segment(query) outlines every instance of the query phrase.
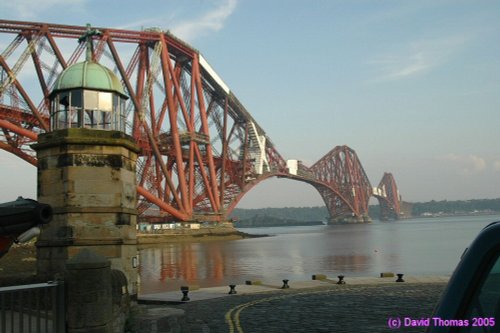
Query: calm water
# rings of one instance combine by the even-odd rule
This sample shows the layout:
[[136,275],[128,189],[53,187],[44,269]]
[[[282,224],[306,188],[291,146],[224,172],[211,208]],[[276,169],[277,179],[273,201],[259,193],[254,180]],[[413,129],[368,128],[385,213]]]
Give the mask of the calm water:
[[325,274],[332,277],[342,274],[349,276],[377,276],[382,272],[404,273],[408,275],[448,275],[452,273],[463,251],[482,228],[491,222],[500,220],[500,216],[479,216],[475,217],[459,217],[416,219],[394,222],[375,222],[371,224],[299,227],[251,228],[239,229],[245,232],[255,234],[269,234],[274,236],[268,237],[230,241],[168,244],[140,251],[140,261],[141,293],[171,290],[178,290],[182,284],[195,284],[204,287],[226,285],[233,283],[240,284],[247,280],[280,280],[286,278],[290,280],[310,280],[312,274]]

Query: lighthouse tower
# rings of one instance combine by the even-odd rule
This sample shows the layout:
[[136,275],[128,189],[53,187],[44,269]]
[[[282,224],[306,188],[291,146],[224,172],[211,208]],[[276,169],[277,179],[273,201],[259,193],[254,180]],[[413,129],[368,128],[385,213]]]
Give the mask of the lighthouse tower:
[[136,221],[137,217],[136,182],[135,173],[138,148],[131,137],[125,133],[125,103],[127,96],[118,77],[110,70],[93,60],[92,36],[99,32],[89,29],[81,40],[87,43],[87,60],[68,67],[59,76],[50,95],[50,131],[39,135],[35,148],[38,160],[38,201],[53,206],[54,220],[48,225],[44,226],[37,242],[37,264],[38,274],[50,278],[64,271],[67,260],[85,248],[107,257],[111,262],[111,268],[123,271],[128,280],[129,293],[137,294],[137,262]]

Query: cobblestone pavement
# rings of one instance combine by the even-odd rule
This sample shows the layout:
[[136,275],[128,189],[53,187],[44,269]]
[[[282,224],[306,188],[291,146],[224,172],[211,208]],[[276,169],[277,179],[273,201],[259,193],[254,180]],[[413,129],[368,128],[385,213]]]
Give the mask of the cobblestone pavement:
[[239,332],[251,333],[258,332],[418,332],[423,332],[425,327],[403,327],[391,330],[388,326],[389,317],[403,319],[407,316],[416,319],[429,317],[446,284],[442,283],[395,283],[382,285],[339,285],[305,290],[288,290],[276,292],[227,297],[186,303],[175,306],[185,310],[187,321],[192,333]]

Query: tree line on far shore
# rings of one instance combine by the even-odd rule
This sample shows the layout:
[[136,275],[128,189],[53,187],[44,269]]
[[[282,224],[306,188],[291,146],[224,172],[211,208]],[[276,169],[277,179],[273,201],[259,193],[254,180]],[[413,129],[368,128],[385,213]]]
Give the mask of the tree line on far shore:
[[[328,217],[328,212],[325,206],[317,206],[315,207],[295,207],[273,208],[247,209],[235,208],[231,216],[234,220],[239,221],[239,225],[258,225],[262,222],[267,222],[271,221],[276,225],[303,225],[303,222],[310,222],[327,221]],[[481,199],[450,201],[445,200],[441,201],[435,201],[411,203],[411,213],[413,217],[433,215],[458,215],[500,213],[500,198],[495,199]],[[372,219],[378,219],[379,213],[379,205],[370,205],[369,210],[369,214]]]
[[421,203],[417,202],[412,204],[412,216],[420,216],[425,213],[437,214],[442,213],[451,215],[456,214],[463,214],[481,212],[500,212],[500,198],[495,199],[481,199],[467,200],[449,201],[445,200],[441,201],[433,201]]

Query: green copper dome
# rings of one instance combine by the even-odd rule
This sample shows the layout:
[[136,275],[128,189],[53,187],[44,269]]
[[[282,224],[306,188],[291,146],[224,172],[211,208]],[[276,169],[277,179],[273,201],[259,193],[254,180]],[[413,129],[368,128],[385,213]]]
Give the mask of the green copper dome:
[[61,91],[75,89],[85,89],[101,91],[115,92],[126,98],[128,97],[125,93],[122,84],[116,75],[109,69],[93,61],[87,61],[89,60],[72,65],[65,69],[56,80],[52,94]]

